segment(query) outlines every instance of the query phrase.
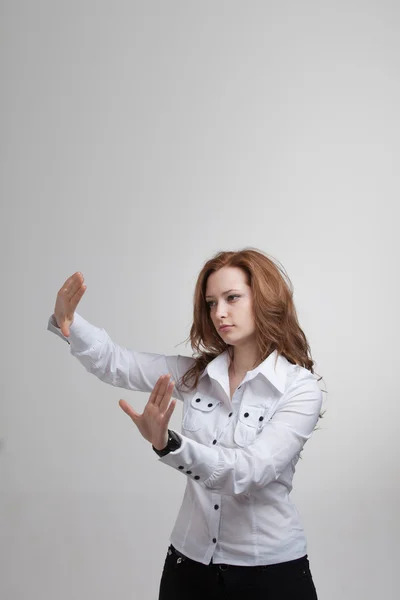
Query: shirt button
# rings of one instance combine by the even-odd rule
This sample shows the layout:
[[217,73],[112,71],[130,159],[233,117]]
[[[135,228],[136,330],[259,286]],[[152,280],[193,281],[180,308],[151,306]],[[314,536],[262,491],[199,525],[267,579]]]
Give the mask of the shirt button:
[[213,443],[214,446],[217,442],[217,441],[215,438],[212,443]]
[[249,414],[247,411],[245,414],[244,412],[244,416],[246,419],[249,415]]
[[216,543],[217,541],[217,539],[215,538],[213,538],[213,543]]
[[191,474],[193,472],[189,470],[185,472],[188,474]]
[[208,406],[210,408],[214,405],[211,403],[209,403]]
[[202,399],[198,398],[195,400],[197,403],[201,401],[201,400]]
[[217,510],[219,509],[219,505],[215,504],[217,505],[214,505],[214,509]]
[[233,413],[232,412],[228,414],[230,415],[227,416],[231,417]]
[[259,419],[259,421],[263,421],[264,417],[262,416],[260,416]]
[[184,466],[179,466],[179,468],[178,466],[179,470],[183,470],[184,468]]
[[199,480],[200,478],[200,477],[196,475],[195,477],[194,475],[194,479],[196,480]]

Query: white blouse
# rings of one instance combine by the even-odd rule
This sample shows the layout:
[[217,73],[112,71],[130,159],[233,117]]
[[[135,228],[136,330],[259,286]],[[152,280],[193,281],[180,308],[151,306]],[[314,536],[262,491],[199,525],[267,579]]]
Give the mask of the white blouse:
[[[187,479],[185,494],[170,540],[177,550],[192,559],[204,564],[215,563],[249,566],[273,564],[299,558],[307,553],[306,540],[298,513],[290,497],[293,476],[300,452],[311,435],[318,420],[322,403],[322,393],[317,382],[317,377],[304,368],[291,363],[274,352],[254,370],[248,372],[230,400],[228,370],[228,356],[225,352],[209,363],[201,376],[196,390],[191,392],[174,390],[174,396],[183,402],[181,448],[157,460],[182,473]],[[70,337],[66,339],[55,325],[54,316],[49,319],[48,329],[70,343],[71,352],[89,372],[110,385],[137,391],[151,392],[161,374],[170,373],[176,383],[193,364],[195,359],[188,357],[136,352],[115,344],[104,330],[92,325],[75,312],[74,322],[70,329]]]

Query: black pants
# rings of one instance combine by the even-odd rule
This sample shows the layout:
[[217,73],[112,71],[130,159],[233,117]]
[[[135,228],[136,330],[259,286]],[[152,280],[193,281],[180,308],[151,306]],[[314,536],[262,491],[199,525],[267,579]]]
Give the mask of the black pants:
[[159,600],[246,600],[312,600],[317,600],[317,596],[310,570],[307,556],[294,560],[278,564],[254,567],[213,564],[205,565],[185,557],[170,546],[166,557],[160,585]]

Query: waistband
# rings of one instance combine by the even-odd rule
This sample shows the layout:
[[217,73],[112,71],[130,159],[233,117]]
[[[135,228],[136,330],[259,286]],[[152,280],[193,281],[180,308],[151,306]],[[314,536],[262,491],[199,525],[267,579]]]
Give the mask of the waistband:
[[[213,559],[211,557],[211,561],[209,564],[220,568],[220,570],[224,570],[236,568],[251,568],[265,570],[272,570],[284,568],[290,568],[294,566],[303,564],[308,562],[308,555],[304,555],[303,557],[280,563],[275,563],[266,565],[252,566],[251,567],[242,565],[233,565],[222,563],[213,563]],[[193,562],[197,562],[181,553],[171,544],[168,550],[182,560]]]

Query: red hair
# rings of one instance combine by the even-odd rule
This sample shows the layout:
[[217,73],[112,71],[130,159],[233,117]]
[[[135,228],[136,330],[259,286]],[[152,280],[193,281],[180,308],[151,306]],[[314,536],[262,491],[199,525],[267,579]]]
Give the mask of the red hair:
[[193,322],[188,339],[194,352],[195,363],[180,380],[186,387],[192,390],[196,388],[200,375],[209,362],[226,350],[233,359],[233,347],[224,342],[213,325],[205,296],[208,277],[213,273],[224,267],[238,267],[246,274],[248,284],[252,290],[259,364],[263,361],[275,350],[293,364],[299,364],[314,373],[310,349],[307,339],[299,324],[293,300],[293,286],[283,266],[258,250],[249,248],[238,251],[220,252],[206,262],[199,274],[194,293]]

